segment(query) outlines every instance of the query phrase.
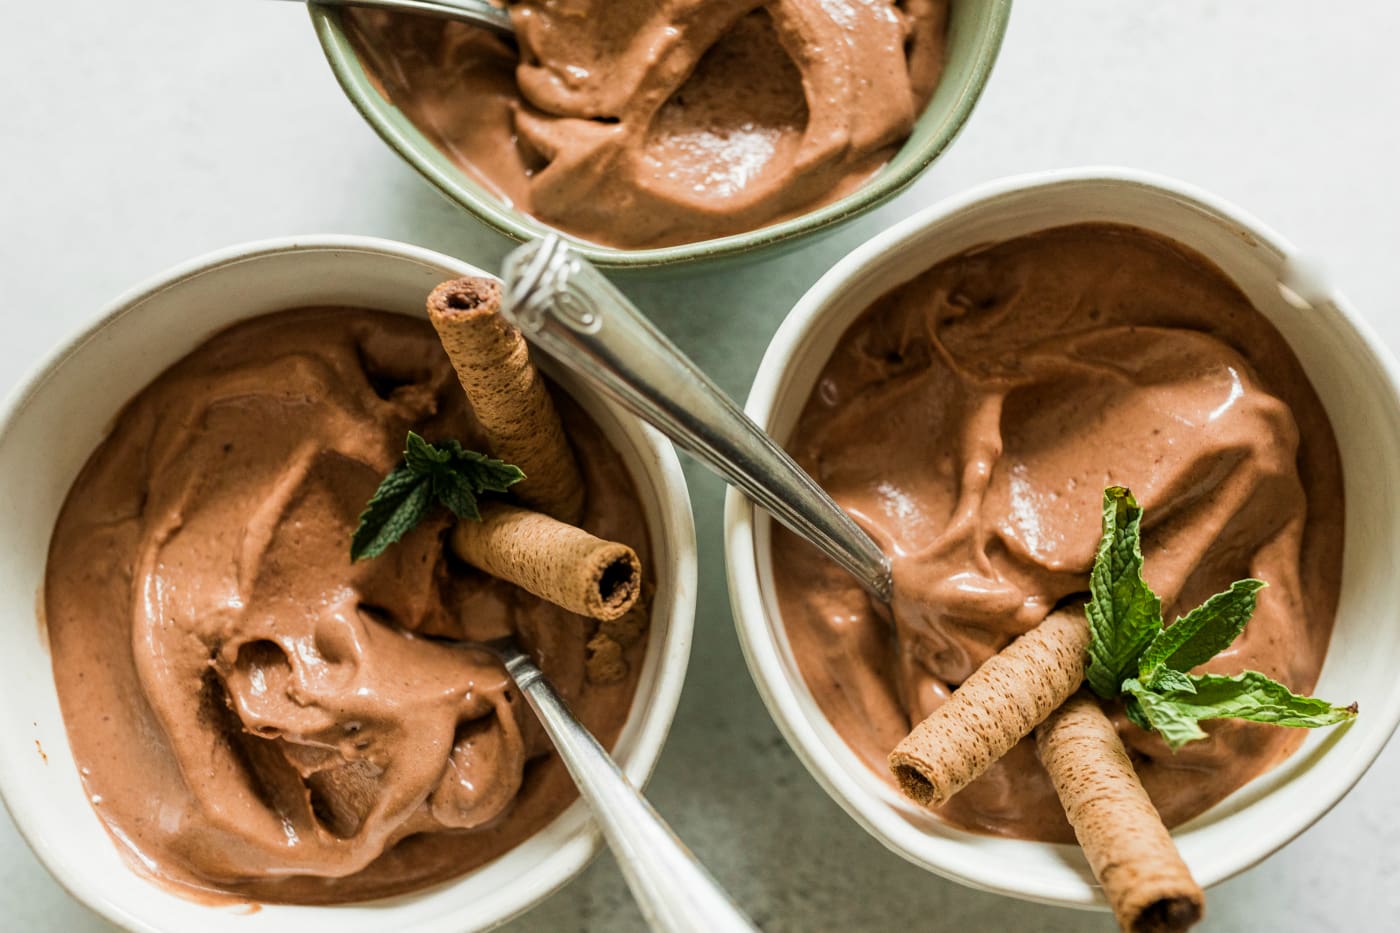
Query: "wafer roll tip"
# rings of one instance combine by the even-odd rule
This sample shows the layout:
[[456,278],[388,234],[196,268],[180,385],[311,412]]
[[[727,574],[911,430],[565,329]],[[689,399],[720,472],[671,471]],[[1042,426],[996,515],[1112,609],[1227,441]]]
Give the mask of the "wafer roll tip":
[[1178,933],[1189,929],[1201,920],[1204,912],[1201,898],[1195,895],[1173,894],[1151,901],[1131,922],[1130,933]]
[[901,792],[906,796],[922,806],[930,808],[939,806],[946,802],[946,797],[940,794],[936,785],[921,773],[918,763],[913,759],[897,749],[888,756],[888,763],[892,774]]
[[1069,696],[1082,683],[1088,628],[1082,608],[1077,605],[1058,610],[987,661],[897,745],[888,757],[888,765],[900,791],[919,805],[930,808],[944,804],[1002,757]]
[[626,614],[637,601],[641,590],[641,568],[639,558],[631,548],[617,542],[609,542],[592,554],[588,564],[587,612],[583,613],[599,620],[614,620]]
[[1188,869],[1138,776],[1114,726],[1093,695],[1081,689],[1043,723],[1036,732],[1038,754],[1049,775],[1090,866],[1122,929],[1131,933],[1170,933],[1187,930],[1203,917],[1205,896]]
[[467,276],[441,283],[430,294],[427,303],[430,314],[450,315],[454,312],[464,312],[479,311],[493,313],[500,309],[502,290],[498,280],[482,276]]
[[601,540],[586,531],[543,514],[495,502],[482,510],[482,521],[459,521],[452,534],[451,543],[456,554],[469,563],[572,612],[609,622],[626,614],[636,603],[641,594],[641,562],[635,551],[623,543]]

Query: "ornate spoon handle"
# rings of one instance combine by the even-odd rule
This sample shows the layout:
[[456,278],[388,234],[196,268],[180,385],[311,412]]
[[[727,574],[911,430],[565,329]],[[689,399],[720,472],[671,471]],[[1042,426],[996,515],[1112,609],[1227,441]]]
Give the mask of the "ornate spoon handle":
[[597,820],[649,925],[662,933],[721,933],[754,931],[753,925],[617,766],[591,733],[577,720],[540,671],[516,645],[497,648],[511,676],[539,718]]
[[502,310],[534,344],[646,420],[737,487],[784,524],[817,545],[882,601],[891,600],[890,562],[876,543],[762,430],[628,301],[601,273],[575,254],[556,236],[519,246],[505,262],[506,295]]

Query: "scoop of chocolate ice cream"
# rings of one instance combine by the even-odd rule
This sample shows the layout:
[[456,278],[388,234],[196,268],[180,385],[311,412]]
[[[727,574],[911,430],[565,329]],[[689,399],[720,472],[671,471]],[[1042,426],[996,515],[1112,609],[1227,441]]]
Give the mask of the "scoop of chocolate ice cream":
[[655,247],[752,230],[838,199],[862,185],[908,137],[943,68],[947,0],[571,0],[563,3],[523,0],[511,4],[519,51],[501,39],[462,25],[362,10],[346,16],[351,38],[389,100],[458,163],[511,203],[552,225],[592,241],[626,247]]
[[[1306,693],[1316,681],[1327,647],[1339,592],[1343,514],[1339,455],[1328,419],[1293,353],[1273,327],[1217,268],[1175,243],[1126,227],[1088,225],[1056,229],[984,247],[939,263],[877,300],[846,332],[822,371],[788,445],[796,457],[893,557],[894,604],[874,606],[854,582],[789,533],[775,530],[774,568],[785,625],[801,670],[824,712],[871,768],[887,778],[886,756],[902,738],[989,657],[1040,622],[1061,600],[1086,592],[1101,527],[1101,498],[1106,485],[1129,485],[1145,509],[1145,574],[1171,620],[1245,576],[1268,582],[1244,636],[1207,666],[1221,674],[1256,669]],[[1138,772],[1166,822],[1174,825],[1196,815],[1290,753],[1301,739],[1296,731],[1230,721],[1211,724],[1211,738],[1171,754],[1161,740],[1119,720]],[[1021,837],[1073,841],[1058,801],[1028,739],[942,808],[943,816],[966,827]]]
[[[627,648],[628,674],[609,686],[589,682],[585,667],[599,626],[460,563],[445,552],[448,513],[435,514],[377,559],[352,564],[348,539],[368,498],[401,457],[408,429],[482,450],[482,436],[439,342],[427,322],[369,311],[322,309],[271,314],[221,333],[159,377],[129,404],[74,484],[55,529],[44,591],[55,676],[73,750],[103,819],[144,869],[178,884],[214,888],[267,900],[337,901],[396,893],[456,875],[498,855],[550,820],[575,796],[572,786],[498,660],[475,642],[514,634],[535,651],[545,671],[604,742],[617,735],[629,707],[644,636]],[[646,551],[641,509],[623,465],[586,416],[564,398],[560,405],[584,474],[588,497],[583,526]]]

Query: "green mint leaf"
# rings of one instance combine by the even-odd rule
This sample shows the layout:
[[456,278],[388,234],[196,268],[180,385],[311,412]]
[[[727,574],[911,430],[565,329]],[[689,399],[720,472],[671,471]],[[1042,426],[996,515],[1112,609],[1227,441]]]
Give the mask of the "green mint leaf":
[[1294,694],[1284,685],[1259,672],[1247,671],[1237,675],[1189,675],[1192,689],[1188,691],[1170,691],[1129,678],[1122,687],[1128,698],[1125,707],[1131,720],[1159,732],[1174,752],[1186,743],[1207,737],[1198,724],[1202,720],[1231,718],[1291,727],[1314,728],[1332,725],[1352,719],[1357,715],[1357,706],[1337,707],[1323,700]]
[[1160,601],[1143,579],[1140,541],[1141,509],[1129,490],[1123,487],[1109,487],[1103,494],[1103,533],[1091,574],[1091,598],[1085,609],[1091,632],[1090,657],[1086,678],[1094,692],[1109,700],[1123,692],[1122,683],[1136,671],[1139,657],[1162,628]]
[[1136,702],[1139,712],[1150,728],[1161,735],[1173,751],[1192,741],[1206,738],[1206,734],[1197,723],[1199,718],[1181,706],[1177,700],[1178,694],[1166,695],[1156,692],[1136,679],[1128,679],[1122,683],[1123,692],[1128,694]]
[[1127,718],[1142,729],[1157,731],[1174,751],[1188,743],[1207,737],[1198,722],[1209,719],[1232,718],[1283,726],[1312,728],[1337,724],[1356,717],[1358,706],[1338,707],[1320,699],[1293,694],[1285,685],[1251,670],[1234,676],[1187,673],[1228,647],[1239,637],[1256,609],[1258,593],[1266,584],[1256,579],[1239,580],[1166,628],[1162,625],[1160,601],[1143,580],[1140,535],[1142,511],[1128,489],[1109,486],[1103,498],[1103,532],[1090,578],[1091,599],[1086,608],[1091,637],[1086,678],[1094,691],[1107,700],[1120,695]]
[[1233,718],[1290,727],[1311,728],[1332,725],[1352,719],[1357,715],[1357,706],[1339,707],[1321,699],[1293,694],[1285,685],[1255,671],[1246,671],[1234,676],[1208,674],[1190,676],[1196,689],[1193,695],[1173,695],[1172,700],[1184,711],[1200,719]]
[[480,521],[481,517],[476,499],[475,490],[466,477],[459,473],[443,471],[434,475],[433,480],[434,498],[448,508],[457,518]]
[[525,478],[525,474],[517,467],[477,452],[463,449],[456,440],[448,440],[445,445],[449,458],[447,462],[453,472],[463,477],[475,493],[494,492],[502,493]]
[[1152,724],[1146,717],[1142,710],[1141,704],[1131,694],[1123,694],[1123,707],[1128,719],[1135,725],[1147,732],[1154,731]]
[[415,432],[409,431],[407,437],[404,462],[417,475],[430,475],[451,461],[452,456],[449,451],[440,449],[426,441]]
[[407,465],[400,465],[383,480],[359,517],[359,523],[351,538],[351,560],[356,561],[377,557],[390,545],[398,541],[422,520],[431,503],[430,479],[415,474]]
[[464,448],[455,440],[449,439],[436,446],[410,430],[407,435],[404,459],[383,481],[363,512],[351,541],[351,556],[354,561],[376,557],[423,520],[435,503],[446,507],[460,519],[481,520],[477,496],[485,492],[502,493],[524,478],[524,473],[517,467]]
[[1225,591],[1215,595],[1156,635],[1140,659],[1138,676],[1145,681],[1150,681],[1156,671],[1163,666],[1179,672],[1186,672],[1207,661],[1230,646],[1242,632],[1255,611],[1258,591],[1266,585],[1258,579],[1244,579],[1234,583]]
[[1168,693],[1175,692],[1194,693],[1196,688],[1190,677],[1186,674],[1169,667],[1160,666],[1155,669],[1147,680],[1147,687],[1158,693]]

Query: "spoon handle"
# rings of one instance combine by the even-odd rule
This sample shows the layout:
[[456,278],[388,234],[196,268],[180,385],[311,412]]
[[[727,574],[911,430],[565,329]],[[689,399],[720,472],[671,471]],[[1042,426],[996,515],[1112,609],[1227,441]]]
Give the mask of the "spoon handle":
[[514,28],[508,11],[485,0],[299,0],[311,6],[345,7],[350,6],[365,7],[454,20],[490,30],[501,35],[514,36]]
[[688,358],[642,315],[601,273],[575,254],[556,236],[519,246],[505,261],[506,294],[502,312],[537,346],[651,424],[724,477],[789,528],[811,541],[857,578],[876,597],[888,603],[891,590],[889,561],[877,545],[801,468]]
[[578,721],[541,672],[522,651],[512,645],[500,651],[508,672],[545,728],[585,800],[589,804],[649,926],[663,933],[723,933],[755,930],[748,919],[627,778],[586,727]]

